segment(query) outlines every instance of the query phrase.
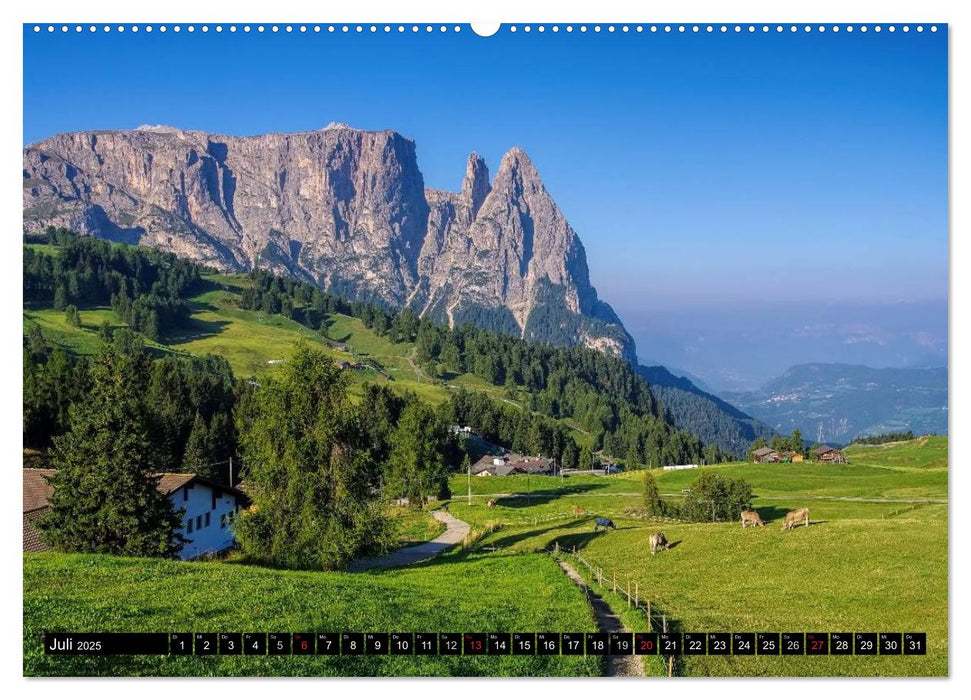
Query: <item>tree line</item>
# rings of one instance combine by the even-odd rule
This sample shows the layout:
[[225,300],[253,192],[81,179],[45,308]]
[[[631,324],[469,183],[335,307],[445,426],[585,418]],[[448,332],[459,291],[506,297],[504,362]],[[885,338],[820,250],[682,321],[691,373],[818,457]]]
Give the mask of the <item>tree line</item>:
[[[727,461],[731,457],[713,445],[706,445],[688,432],[677,430],[642,376],[628,362],[587,347],[558,347],[484,330],[467,323],[455,328],[439,325],[407,308],[396,313],[372,302],[352,302],[320,290],[309,283],[258,270],[248,274],[250,284],[241,292],[240,307],[283,315],[326,333],[329,314],[341,313],[360,319],[367,328],[397,343],[415,343],[417,362],[427,376],[445,380],[457,374],[470,373],[496,386],[504,387],[511,396],[522,394],[526,409],[551,419],[571,419],[592,436],[592,451],[604,451],[608,457],[624,460],[631,466],[660,466],[666,464]],[[65,304],[76,300],[101,302],[109,294],[113,308],[135,329],[150,337],[188,319],[190,309],[185,298],[201,277],[200,265],[152,250],[117,245],[76,235],[62,229],[50,229],[46,238],[57,247],[58,256],[43,255],[25,249],[25,299],[44,298],[66,289]],[[163,307],[178,312],[162,313]]]
[[23,340],[23,440],[25,448],[46,449],[55,446],[59,436],[77,429],[72,418],[75,407],[90,402],[97,391],[95,369],[115,358],[125,358],[126,365],[132,368],[132,377],[126,377],[126,386],[148,420],[147,432],[152,448],[145,453],[145,460],[155,472],[193,472],[218,482],[227,483],[230,478],[225,465],[231,456],[237,455],[237,439],[233,412],[240,395],[251,390],[251,385],[236,381],[227,361],[221,356],[163,356],[154,359],[145,352],[140,338],[127,329],[118,329],[111,343],[104,343],[96,357],[75,356],[49,343],[38,326],[32,325]]
[[56,246],[56,255],[42,253],[26,246],[23,252],[23,289],[25,302],[42,302],[62,312],[72,305],[107,305],[134,330],[156,341],[164,333],[188,320],[191,313],[186,297],[199,282],[202,267],[194,263],[153,249],[114,244],[90,237],[82,237],[65,229],[49,228],[46,234],[35,239]]
[[[350,302],[317,289],[306,282],[281,277],[265,271],[249,272],[250,287],[242,293],[240,304],[243,308],[279,313],[326,333],[329,314],[340,313],[360,319],[366,328],[396,343],[414,343],[416,361],[425,375],[444,382],[459,374],[472,374],[497,387],[504,387],[509,398],[522,398],[527,410],[550,419],[571,419],[592,436],[592,451],[603,451],[610,457],[626,460],[630,466],[653,466],[703,461],[713,464],[731,458],[715,445],[705,445],[689,433],[675,429],[646,382],[627,362],[587,347],[558,347],[487,330],[465,323],[454,328],[420,317],[408,307],[396,313],[372,302]],[[564,445],[557,443],[538,453],[563,458]],[[486,424],[470,420],[479,430]],[[514,436],[506,430],[511,444]]]
[[889,432],[877,435],[859,436],[854,439],[851,444],[868,445],[879,445],[894,442],[914,440],[916,438],[912,430],[898,432]]

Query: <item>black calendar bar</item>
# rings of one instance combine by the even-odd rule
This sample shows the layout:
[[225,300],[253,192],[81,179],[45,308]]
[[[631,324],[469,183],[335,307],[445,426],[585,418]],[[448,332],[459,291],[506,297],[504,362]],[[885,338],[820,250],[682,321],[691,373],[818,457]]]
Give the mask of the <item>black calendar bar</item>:
[[927,655],[927,638],[924,632],[724,632],[686,633],[628,632],[597,633],[517,632],[464,633],[310,632],[302,633],[264,632],[79,633],[49,632],[43,635],[44,653],[51,655],[305,655],[463,655],[469,656],[534,655],[731,655],[856,655],[860,656]]
[[53,655],[169,655],[169,633],[44,633],[44,653]]

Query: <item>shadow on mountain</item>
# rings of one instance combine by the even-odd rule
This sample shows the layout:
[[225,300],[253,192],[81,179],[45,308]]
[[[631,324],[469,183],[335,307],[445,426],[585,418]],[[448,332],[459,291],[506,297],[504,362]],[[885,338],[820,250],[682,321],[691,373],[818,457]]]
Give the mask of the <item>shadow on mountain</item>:
[[[172,330],[164,336],[162,342],[166,344],[185,343],[219,335],[225,327],[229,325],[229,321],[217,320],[204,320],[193,318],[186,324]],[[195,307],[200,310],[214,310],[211,304],[199,304]]]

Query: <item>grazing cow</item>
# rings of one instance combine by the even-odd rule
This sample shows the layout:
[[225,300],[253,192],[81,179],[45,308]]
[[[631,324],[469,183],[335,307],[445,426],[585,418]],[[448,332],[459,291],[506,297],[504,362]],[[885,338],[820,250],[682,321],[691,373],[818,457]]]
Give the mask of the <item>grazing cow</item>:
[[810,518],[809,509],[807,508],[802,508],[788,512],[783,523],[782,530],[792,530],[802,520],[807,528],[810,523],[809,516]]
[[602,526],[605,530],[612,529],[616,530],[616,526],[609,518],[601,517],[595,517],[595,525],[594,532],[598,531]]
[[649,542],[652,555],[656,554],[658,550],[663,551],[669,548],[670,545],[663,533],[659,532],[655,532],[650,535]]
[[749,524],[760,527],[764,527],[765,525],[757,511],[751,510],[741,510],[741,525],[743,529]]
[[574,506],[572,510],[573,515],[577,517],[584,515],[586,511],[585,510],[582,506]]
[[494,509],[496,506],[496,500],[494,499],[490,499],[486,504],[489,509]]

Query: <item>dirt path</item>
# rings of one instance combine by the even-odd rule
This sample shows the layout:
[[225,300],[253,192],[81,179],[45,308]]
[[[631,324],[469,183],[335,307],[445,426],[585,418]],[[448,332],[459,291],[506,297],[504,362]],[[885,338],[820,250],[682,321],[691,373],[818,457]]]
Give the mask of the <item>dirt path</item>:
[[[584,580],[576,570],[567,562],[560,560],[559,565],[569,579],[583,590],[594,612],[599,630],[604,633],[619,632],[630,632],[602,597],[589,588]],[[608,655],[606,675],[610,677],[626,677],[643,676],[644,672],[641,658],[636,655],[619,656],[615,655]]]
[[381,557],[375,557],[357,560],[347,569],[352,572],[358,572],[374,568],[393,568],[406,566],[436,556],[464,539],[470,530],[469,524],[456,518],[449,513],[441,510],[436,510],[432,514],[435,519],[445,524],[447,529],[436,538],[422,543],[401,548]]

